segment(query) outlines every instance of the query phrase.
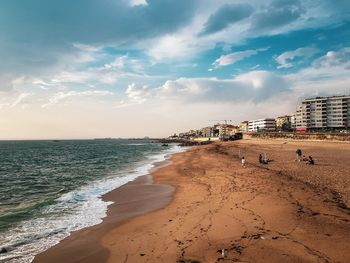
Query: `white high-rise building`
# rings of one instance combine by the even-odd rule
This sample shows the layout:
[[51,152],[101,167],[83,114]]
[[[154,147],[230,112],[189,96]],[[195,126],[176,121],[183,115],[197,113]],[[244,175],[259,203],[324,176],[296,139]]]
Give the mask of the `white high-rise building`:
[[297,109],[294,115],[295,129],[306,128],[312,130],[342,129],[350,128],[350,96],[333,96],[331,97],[321,97],[309,98],[302,101],[300,105],[298,105]]
[[271,118],[264,118],[266,119],[261,119],[249,121],[248,124],[248,131],[250,132],[269,131],[275,131],[276,129],[276,124],[275,119]]

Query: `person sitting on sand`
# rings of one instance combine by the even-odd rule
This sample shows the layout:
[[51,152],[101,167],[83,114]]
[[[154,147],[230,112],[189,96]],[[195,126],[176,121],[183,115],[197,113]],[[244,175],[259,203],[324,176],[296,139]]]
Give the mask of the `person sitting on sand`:
[[314,161],[312,157],[310,155],[308,159],[308,164],[310,165],[314,165]]
[[265,157],[262,161],[262,164],[268,164],[270,160],[269,159]]
[[302,161],[307,162],[309,161],[309,158],[308,158],[304,155],[303,154]]
[[241,165],[244,169],[245,167],[245,160],[244,155],[241,159]]
[[262,164],[263,162],[262,158],[262,154],[260,154],[259,157],[259,163]]

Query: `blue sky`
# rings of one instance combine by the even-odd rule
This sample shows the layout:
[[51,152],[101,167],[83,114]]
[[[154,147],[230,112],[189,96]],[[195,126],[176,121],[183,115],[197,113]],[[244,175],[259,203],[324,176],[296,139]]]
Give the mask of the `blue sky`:
[[350,46],[350,2],[346,0],[266,0],[230,0],[74,0],[49,1],[45,0],[1,0],[0,8],[0,139],[76,138],[150,136],[165,136],[171,133],[210,125],[212,119],[229,119],[237,123],[244,120],[292,113],[298,101],[304,97],[320,95],[349,94]]

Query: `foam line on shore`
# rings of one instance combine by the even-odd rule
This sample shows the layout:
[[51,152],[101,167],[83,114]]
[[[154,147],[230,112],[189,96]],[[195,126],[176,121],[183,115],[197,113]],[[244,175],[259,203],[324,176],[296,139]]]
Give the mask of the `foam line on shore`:
[[[123,171],[118,171],[118,175],[122,174],[125,176],[119,176],[109,177],[92,183],[70,192],[64,194],[57,199],[54,204],[50,205],[44,209],[41,217],[22,222],[20,225],[1,234],[1,241],[0,248],[5,248],[8,252],[0,255],[0,262],[14,262],[22,263],[31,262],[36,255],[59,243],[63,239],[70,235],[71,232],[98,224],[106,217],[108,208],[113,202],[100,199],[103,195],[130,182],[141,176],[147,175],[157,164],[165,160],[174,153],[182,151],[181,147],[175,146],[160,153],[148,156],[138,167]],[[56,217],[52,216],[53,212]]]

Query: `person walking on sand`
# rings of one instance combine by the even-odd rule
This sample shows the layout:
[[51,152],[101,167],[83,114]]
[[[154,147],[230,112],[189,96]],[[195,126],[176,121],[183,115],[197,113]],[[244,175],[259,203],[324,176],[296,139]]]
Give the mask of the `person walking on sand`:
[[244,169],[245,167],[245,160],[244,155],[241,159],[241,165]]
[[298,148],[296,151],[297,162],[298,160],[300,163],[301,159],[302,153],[301,149]]

